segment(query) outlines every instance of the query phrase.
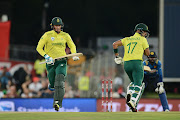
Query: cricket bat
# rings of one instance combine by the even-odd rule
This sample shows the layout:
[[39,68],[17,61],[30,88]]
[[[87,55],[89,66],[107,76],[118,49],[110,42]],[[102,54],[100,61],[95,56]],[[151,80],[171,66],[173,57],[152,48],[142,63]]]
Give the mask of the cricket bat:
[[[75,54],[70,54],[63,56],[53,59],[54,61],[60,59],[65,58],[70,59],[75,56],[79,57],[84,55],[82,54],[84,53],[73,53]],[[47,62],[41,62],[38,64],[43,64]]]
[[150,72],[151,70],[149,66],[144,66],[144,71],[146,71]]

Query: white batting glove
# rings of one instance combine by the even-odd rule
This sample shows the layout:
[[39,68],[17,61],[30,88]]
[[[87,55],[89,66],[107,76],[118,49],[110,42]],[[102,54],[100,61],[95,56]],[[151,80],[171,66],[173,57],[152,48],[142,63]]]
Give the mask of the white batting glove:
[[45,60],[47,64],[49,64],[54,65],[54,61],[53,58],[47,55],[43,56],[45,57]]
[[156,87],[155,92],[158,92],[156,93],[160,94],[164,93],[165,89],[164,91],[164,86],[163,82],[158,82],[157,85],[157,89]]
[[117,56],[116,57],[114,60],[116,64],[123,64],[124,62],[122,58],[123,57]]
[[73,58],[74,62],[75,61],[79,60],[79,57],[75,56]]

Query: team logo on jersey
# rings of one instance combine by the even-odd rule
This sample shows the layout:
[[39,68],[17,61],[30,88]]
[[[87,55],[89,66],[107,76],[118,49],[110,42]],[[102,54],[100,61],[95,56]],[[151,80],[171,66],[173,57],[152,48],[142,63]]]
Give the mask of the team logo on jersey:
[[51,39],[53,42],[55,38],[53,37],[51,37]]

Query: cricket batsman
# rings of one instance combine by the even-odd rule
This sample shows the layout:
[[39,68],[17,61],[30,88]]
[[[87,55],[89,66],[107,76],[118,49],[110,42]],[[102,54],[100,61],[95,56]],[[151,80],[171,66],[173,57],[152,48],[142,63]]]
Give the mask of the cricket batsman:
[[[39,53],[41,55],[45,58],[46,63],[46,67],[48,75],[49,83],[50,83],[48,87],[51,91],[55,91],[54,94],[54,101],[53,106],[57,112],[62,106],[62,102],[65,92],[65,78],[67,74],[67,62],[66,58],[59,59],[54,61],[53,59],[56,58],[67,55],[66,54],[65,50],[66,46],[66,42],[72,53],[76,53],[76,47],[69,34],[65,32],[62,31],[64,25],[61,18],[57,17],[54,17],[51,22],[51,27],[53,30],[44,33],[44,34],[40,39],[39,41],[36,49]],[[79,57],[75,56],[73,58],[74,61],[79,60]]]
[[[115,59],[114,59],[116,64],[123,64],[124,62],[124,68],[131,82],[127,88],[127,92],[126,101],[127,104],[133,112],[137,112],[137,111],[136,107],[140,99],[145,87],[145,85],[146,84],[142,83],[144,75],[143,64],[143,54],[147,55],[148,57],[150,53],[149,49],[149,45],[146,38],[149,36],[149,31],[147,25],[143,24],[144,23],[140,23],[136,25],[134,30],[135,34],[133,36],[127,37],[124,38],[113,43],[113,47],[115,55]],[[118,47],[120,46],[124,46],[124,57],[123,59],[119,56],[118,51]]]
[[155,52],[153,51],[151,51],[149,56],[148,59],[143,62],[143,65],[148,66],[151,68],[151,71],[147,72],[149,71],[144,71],[144,80],[143,80],[145,84],[145,88],[146,86],[147,88],[148,84],[152,84],[153,85],[153,89],[159,94],[159,97],[163,108],[163,112],[164,111],[168,112],[169,110],[168,102],[167,100],[166,93],[164,87],[163,79],[162,76],[161,61],[157,59],[157,56]]

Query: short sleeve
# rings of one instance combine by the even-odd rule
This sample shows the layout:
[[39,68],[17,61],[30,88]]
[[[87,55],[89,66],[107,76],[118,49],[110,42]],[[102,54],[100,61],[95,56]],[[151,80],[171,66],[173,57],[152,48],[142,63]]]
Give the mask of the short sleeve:
[[144,61],[143,60],[143,65],[146,66],[146,62]]
[[123,47],[126,39],[126,38],[124,38],[122,39],[121,40]]

